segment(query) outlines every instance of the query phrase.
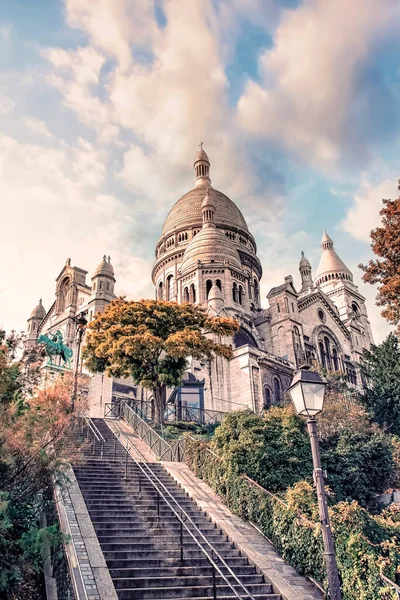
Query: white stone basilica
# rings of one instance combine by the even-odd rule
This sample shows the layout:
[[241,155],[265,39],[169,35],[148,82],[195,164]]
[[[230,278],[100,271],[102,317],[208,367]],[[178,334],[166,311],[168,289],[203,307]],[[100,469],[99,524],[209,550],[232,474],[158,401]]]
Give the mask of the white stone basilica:
[[[311,265],[302,252],[300,263],[301,288],[297,292],[290,274],[279,287],[272,288],[268,294],[269,308],[262,308],[260,296],[261,264],[257,256],[257,246],[242,214],[232,200],[211,186],[210,161],[201,147],[194,160],[195,180],[194,188],[179,199],[169,212],[156,248],[156,259],[151,273],[157,298],[181,303],[191,302],[200,304],[213,314],[233,317],[239,321],[240,329],[232,341],[233,355],[231,359],[218,358],[210,364],[192,360],[183,387],[170,393],[169,402],[198,406],[223,412],[249,407],[257,412],[279,401],[290,383],[293,371],[300,366],[318,360],[326,369],[343,371],[352,385],[360,385],[358,365],[364,348],[369,348],[373,340],[364,299],[353,282],[352,274],[334,250],[333,242],[325,230],[321,243],[321,257],[316,276],[312,277]],[[28,321],[28,341],[34,344],[40,332],[61,329],[68,344],[74,346],[73,317],[82,310],[87,312],[89,319],[114,298],[114,273],[110,261],[105,258],[93,274],[91,287],[85,283],[86,272],[67,263],[57,279],[55,302],[47,314],[40,302]],[[119,395],[115,389],[124,388],[124,382],[108,383],[108,401]],[[138,387],[126,381],[126,392],[138,398]]]

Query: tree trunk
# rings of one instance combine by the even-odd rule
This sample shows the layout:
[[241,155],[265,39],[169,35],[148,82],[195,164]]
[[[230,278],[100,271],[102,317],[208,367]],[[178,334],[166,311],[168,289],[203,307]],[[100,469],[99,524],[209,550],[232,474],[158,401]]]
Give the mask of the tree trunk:
[[157,424],[162,424],[164,420],[164,416],[166,407],[166,387],[167,386],[163,385],[153,390],[154,404],[154,422]]

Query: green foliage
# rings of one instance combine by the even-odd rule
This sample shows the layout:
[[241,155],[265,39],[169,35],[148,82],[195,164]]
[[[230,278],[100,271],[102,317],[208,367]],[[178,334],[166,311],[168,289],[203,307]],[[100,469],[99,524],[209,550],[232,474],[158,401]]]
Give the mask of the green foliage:
[[[309,438],[304,421],[295,415],[291,406],[272,408],[261,417],[250,412],[232,412],[227,415],[215,433],[211,446],[219,455],[224,463],[226,471],[235,475],[246,474],[264,487],[273,492],[283,492],[300,480],[312,481],[312,458]],[[363,416],[359,417],[359,410],[353,406],[352,411],[347,411],[347,415],[356,414],[358,419],[348,418],[349,426],[342,424],[341,429],[322,427],[326,434],[320,442],[322,462],[328,473],[328,484],[336,501],[354,499],[364,506],[372,500],[375,494],[383,493],[395,480],[395,465],[393,457],[393,446],[389,437],[373,427],[365,424]]]
[[[208,449],[207,444],[188,437],[186,441],[186,462],[195,474],[208,483],[232,511],[256,525],[272,543],[284,560],[293,566],[299,573],[311,576],[327,587],[323,558],[323,546],[315,491],[308,482],[300,481],[287,491],[281,498],[262,489],[249,479],[227,468],[227,462]],[[390,515],[372,516],[355,502],[350,503],[342,502],[329,509],[335,537],[335,543],[339,569],[342,581],[343,600],[394,600],[396,595],[385,586],[380,576],[381,569],[393,581],[396,577],[396,568],[400,563],[400,524],[397,512],[392,510]]]
[[327,483],[334,493],[336,501],[356,499],[361,505],[366,506],[374,501],[374,496],[385,491],[395,481],[395,466],[393,458],[393,446],[389,437],[378,430],[371,429],[363,433],[346,430],[339,435],[321,442],[321,456],[324,467],[327,471],[328,475]]
[[372,345],[370,351],[364,351],[361,372],[365,383],[364,390],[361,400],[371,413],[374,421],[391,433],[400,435],[400,341],[392,332],[383,343],[377,346]]
[[229,413],[224,419],[220,427],[216,430],[213,440],[213,448],[220,450],[227,469],[234,474],[246,474],[271,491],[283,491],[298,480],[312,477],[312,460],[309,439],[303,423],[299,418],[295,416],[291,407],[284,408],[272,408],[262,417],[250,412],[237,411]]

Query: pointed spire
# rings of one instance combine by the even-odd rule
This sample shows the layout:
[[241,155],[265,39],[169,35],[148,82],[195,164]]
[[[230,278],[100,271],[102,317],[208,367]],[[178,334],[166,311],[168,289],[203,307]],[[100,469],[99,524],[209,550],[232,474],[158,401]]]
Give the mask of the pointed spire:
[[321,247],[322,253],[315,280],[315,285],[319,286],[319,285],[339,280],[353,282],[353,276],[351,272],[338,255],[335,250],[333,241],[324,228],[321,243]]
[[209,176],[210,166],[210,162],[206,153],[203,148],[203,142],[199,144],[200,148],[196,155],[194,160],[195,180],[195,187],[207,185],[211,185],[211,181]]

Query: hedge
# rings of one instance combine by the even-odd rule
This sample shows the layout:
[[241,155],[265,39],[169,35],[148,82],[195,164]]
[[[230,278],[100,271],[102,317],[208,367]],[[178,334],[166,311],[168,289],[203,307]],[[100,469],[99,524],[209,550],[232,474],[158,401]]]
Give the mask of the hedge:
[[[185,440],[186,462],[193,472],[207,483],[234,513],[257,526],[271,542],[283,559],[300,573],[320,581],[326,591],[327,584],[323,558],[323,546],[316,499],[313,487],[305,481],[299,482],[292,487],[281,498],[269,492],[244,475],[236,475],[229,462],[210,451],[207,444],[188,436]],[[382,581],[381,572],[392,581],[396,581],[396,570],[400,564],[400,523],[395,519],[372,516],[354,501],[338,503],[329,509],[335,540],[337,558],[342,584],[343,600],[397,600],[396,593]]]

